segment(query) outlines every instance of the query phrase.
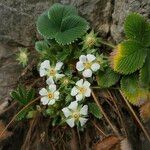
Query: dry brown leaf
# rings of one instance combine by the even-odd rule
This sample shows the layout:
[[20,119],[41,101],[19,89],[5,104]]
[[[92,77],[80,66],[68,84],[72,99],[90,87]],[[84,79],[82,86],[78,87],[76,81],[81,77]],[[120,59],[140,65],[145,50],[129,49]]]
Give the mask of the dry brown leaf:
[[[0,141],[5,139],[11,136],[12,134],[12,132],[6,130],[3,134],[4,135],[1,135],[0,140]],[[1,121],[0,122],[0,134],[2,133],[5,127],[4,123]]]
[[130,143],[129,143],[127,138],[125,138],[120,142],[120,146],[121,150],[132,150]]
[[120,142],[119,138],[115,136],[110,136],[106,138],[96,144],[93,149],[96,150],[120,150],[119,146],[118,145]]
[[146,102],[145,104],[141,106],[140,111],[140,115],[143,121],[145,122],[149,120],[150,118],[150,102]]

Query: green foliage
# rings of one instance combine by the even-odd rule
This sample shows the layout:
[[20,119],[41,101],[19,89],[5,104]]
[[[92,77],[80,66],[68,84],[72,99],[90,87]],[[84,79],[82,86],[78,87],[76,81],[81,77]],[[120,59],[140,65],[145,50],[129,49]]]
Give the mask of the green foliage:
[[134,74],[136,73],[129,75],[128,76],[124,76],[121,81],[121,90],[125,96],[129,101],[130,102],[133,104],[137,104],[141,101],[147,100],[148,98],[149,92],[148,90],[141,87],[138,80],[139,76],[138,78],[138,74]]
[[99,109],[99,108],[96,103],[93,102],[88,104],[89,108],[89,112],[95,116],[96,118],[101,119],[102,118],[102,114]]
[[98,74],[97,79],[98,85],[102,88],[107,88],[115,84],[117,84],[115,83],[119,80],[120,76],[120,75],[114,72],[111,68],[107,67],[104,71],[100,71]]
[[148,55],[145,62],[145,63],[141,69],[140,68],[140,73],[139,78],[141,86],[145,88],[149,88],[150,90],[150,66],[149,68],[150,60]]
[[38,32],[44,37],[50,39],[55,39],[58,43],[63,45],[68,44],[69,44],[79,38],[86,32],[88,28],[88,24],[85,19],[78,16],[76,11],[74,7],[70,6],[66,6],[59,4],[54,4],[49,10],[45,12],[38,18],[37,25]]
[[124,27],[126,36],[127,36],[127,38],[138,41],[139,42],[145,46],[146,44],[147,46],[150,45],[150,25],[146,20],[145,18],[144,18],[140,15],[136,13],[132,13],[129,15],[128,16],[125,21]]
[[24,105],[28,104],[28,102],[30,102],[33,98],[34,100],[35,93],[34,89],[30,89],[28,90],[23,87],[24,86],[19,85],[17,89],[11,92],[11,97],[15,100],[19,101],[20,103]]
[[49,47],[47,43],[48,42],[42,41],[37,41],[35,44],[35,49],[39,52],[41,53],[44,52],[49,49]]

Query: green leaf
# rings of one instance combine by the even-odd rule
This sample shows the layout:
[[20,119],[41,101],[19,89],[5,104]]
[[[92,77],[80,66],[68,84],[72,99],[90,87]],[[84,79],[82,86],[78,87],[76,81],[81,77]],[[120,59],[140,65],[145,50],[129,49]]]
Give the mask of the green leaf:
[[45,12],[40,16],[39,17],[37,21],[37,27],[38,31],[43,37],[53,39],[53,38],[60,44],[64,44],[62,45],[69,44],[78,38],[79,38],[86,32],[88,28],[88,24],[86,20],[76,15],[78,14],[73,6],[66,6],[59,4],[55,4],[49,9],[48,13],[47,11]]
[[150,25],[146,20],[145,18],[140,15],[136,13],[132,13],[129,15],[128,16],[125,21],[124,28],[125,28],[125,32],[126,36],[130,39],[139,41],[139,42],[145,46],[146,45],[150,45]]
[[26,116],[27,119],[30,119],[35,117],[37,112],[38,111],[33,110],[31,111],[29,111]]
[[130,74],[134,72],[142,67],[145,61],[146,56],[147,52],[145,48],[139,43],[135,41],[125,41],[121,43],[117,46],[117,47],[111,54],[110,58],[111,62],[111,65],[114,70],[115,71],[124,74]]
[[135,74],[127,75],[129,76],[124,76],[121,81],[121,90],[125,96],[129,101],[130,102],[133,104],[137,105],[138,104],[142,101],[144,101],[148,99],[149,92],[148,90],[141,87],[138,80],[139,79],[138,75],[134,73]]
[[88,103],[89,108],[89,112],[95,116],[96,118],[101,119],[102,118],[102,114],[99,109],[99,108],[96,103]]
[[99,86],[102,88],[107,88],[115,84],[117,84],[115,83],[119,80],[120,76],[120,75],[116,73],[110,68],[106,68],[106,70],[102,71],[100,71],[97,77],[97,81]]
[[26,97],[26,98],[28,102],[34,99],[35,94],[35,90],[33,89],[29,89],[31,90],[28,90]]
[[49,47],[47,43],[48,42],[42,41],[37,41],[35,44],[35,49],[39,52],[43,52],[47,50],[48,48],[49,50]]
[[149,54],[146,58],[145,64],[143,66],[140,70],[140,73],[139,78],[141,86],[145,87],[146,88],[150,88],[150,66],[149,68],[150,61]]

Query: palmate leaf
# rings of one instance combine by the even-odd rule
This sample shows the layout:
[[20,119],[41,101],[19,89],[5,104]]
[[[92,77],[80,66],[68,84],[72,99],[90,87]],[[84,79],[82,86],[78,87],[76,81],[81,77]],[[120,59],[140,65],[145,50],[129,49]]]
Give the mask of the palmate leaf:
[[121,90],[125,96],[131,103],[137,105],[135,104],[139,104],[143,101],[148,100],[149,92],[148,90],[141,87],[139,83],[139,82],[138,78],[139,80],[138,74],[134,74],[136,73],[129,75],[128,76],[124,76],[121,81]]
[[43,37],[51,39],[55,39],[59,44],[64,44],[62,45],[68,44],[79,38],[86,32],[88,28],[88,24],[86,20],[85,19],[78,16],[77,13],[77,12],[73,6],[66,6],[59,4],[55,4],[49,9],[50,10],[45,12],[40,16],[39,17],[37,21],[37,29],[38,31]]
[[116,73],[110,68],[106,68],[104,71],[100,71],[97,77],[97,81],[99,86],[102,88],[107,88],[115,84],[117,84],[115,83],[119,80],[120,76],[120,75]]
[[125,21],[124,27],[126,36],[127,36],[127,38],[138,41],[139,42],[145,46],[147,45],[147,46],[149,45],[150,47],[150,24],[140,15],[136,13],[132,13],[129,15],[128,16]]
[[130,41],[125,41],[119,44],[116,48],[111,54],[110,58],[111,66],[114,70],[114,71],[118,72],[122,74],[130,74],[141,68],[143,65],[144,64],[147,53],[147,49],[145,48],[139,43],[138,42],[129,40]]

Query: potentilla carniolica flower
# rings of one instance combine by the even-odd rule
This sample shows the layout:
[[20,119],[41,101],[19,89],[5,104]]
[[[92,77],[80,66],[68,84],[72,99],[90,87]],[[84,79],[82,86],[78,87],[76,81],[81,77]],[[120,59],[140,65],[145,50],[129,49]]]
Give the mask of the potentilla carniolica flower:
[[40,75],[41,77],[46,76],[49,78],[50,78],[50,80],[56,79],[57,80],[65,76],[64,74],[60,74],[59,72],[62,67],[63,63],[61,62],[57,62],[55,67],[51,66],[50,65],[50,61],[49,60],[45,60],[45,61],[41,63],[40,69],[39,72],[40,70]]
[[49,85],[48,89],[42,88],[39,92],[40,95],[42,96],[41,101],[43,105],[53,105],[56,101],[57,100],[59,99],[59,91],[56,90],[56,85],[54,84],[50,84],[52,85]]
[[95,72],[100,69],[100,64],[96,61],[96,57],[95,56],[91,54],[86,54],[88,55],[81,55],[79,58],[79,60],[76,65],[76,69],[79,71],[82,71],[82,75],[86,78],[90,77],[92,76],[92,72]]
[[67,125],[68,124],[70,127],[74,127],[75,123],[76,123],[76,124],[80,122],[81,127],[82,126],[86,123],[88,119],[86,118],[88,113],[88,106],[86,105],[82,106],[84,107],[78,106],[78,102],[76,101],[73,102],[71,102],[71,104],[67,107],[63,108],[62,110],[66,118]]
[[76,86],[73,87],[71,91],[71,95],[74,96],[76,96],[76,100],[79,101],[85,98],[86,97],[90,97],[91,93],[90,85],[92,85],[87,81],[85,81],[82,79],[76,82]]

